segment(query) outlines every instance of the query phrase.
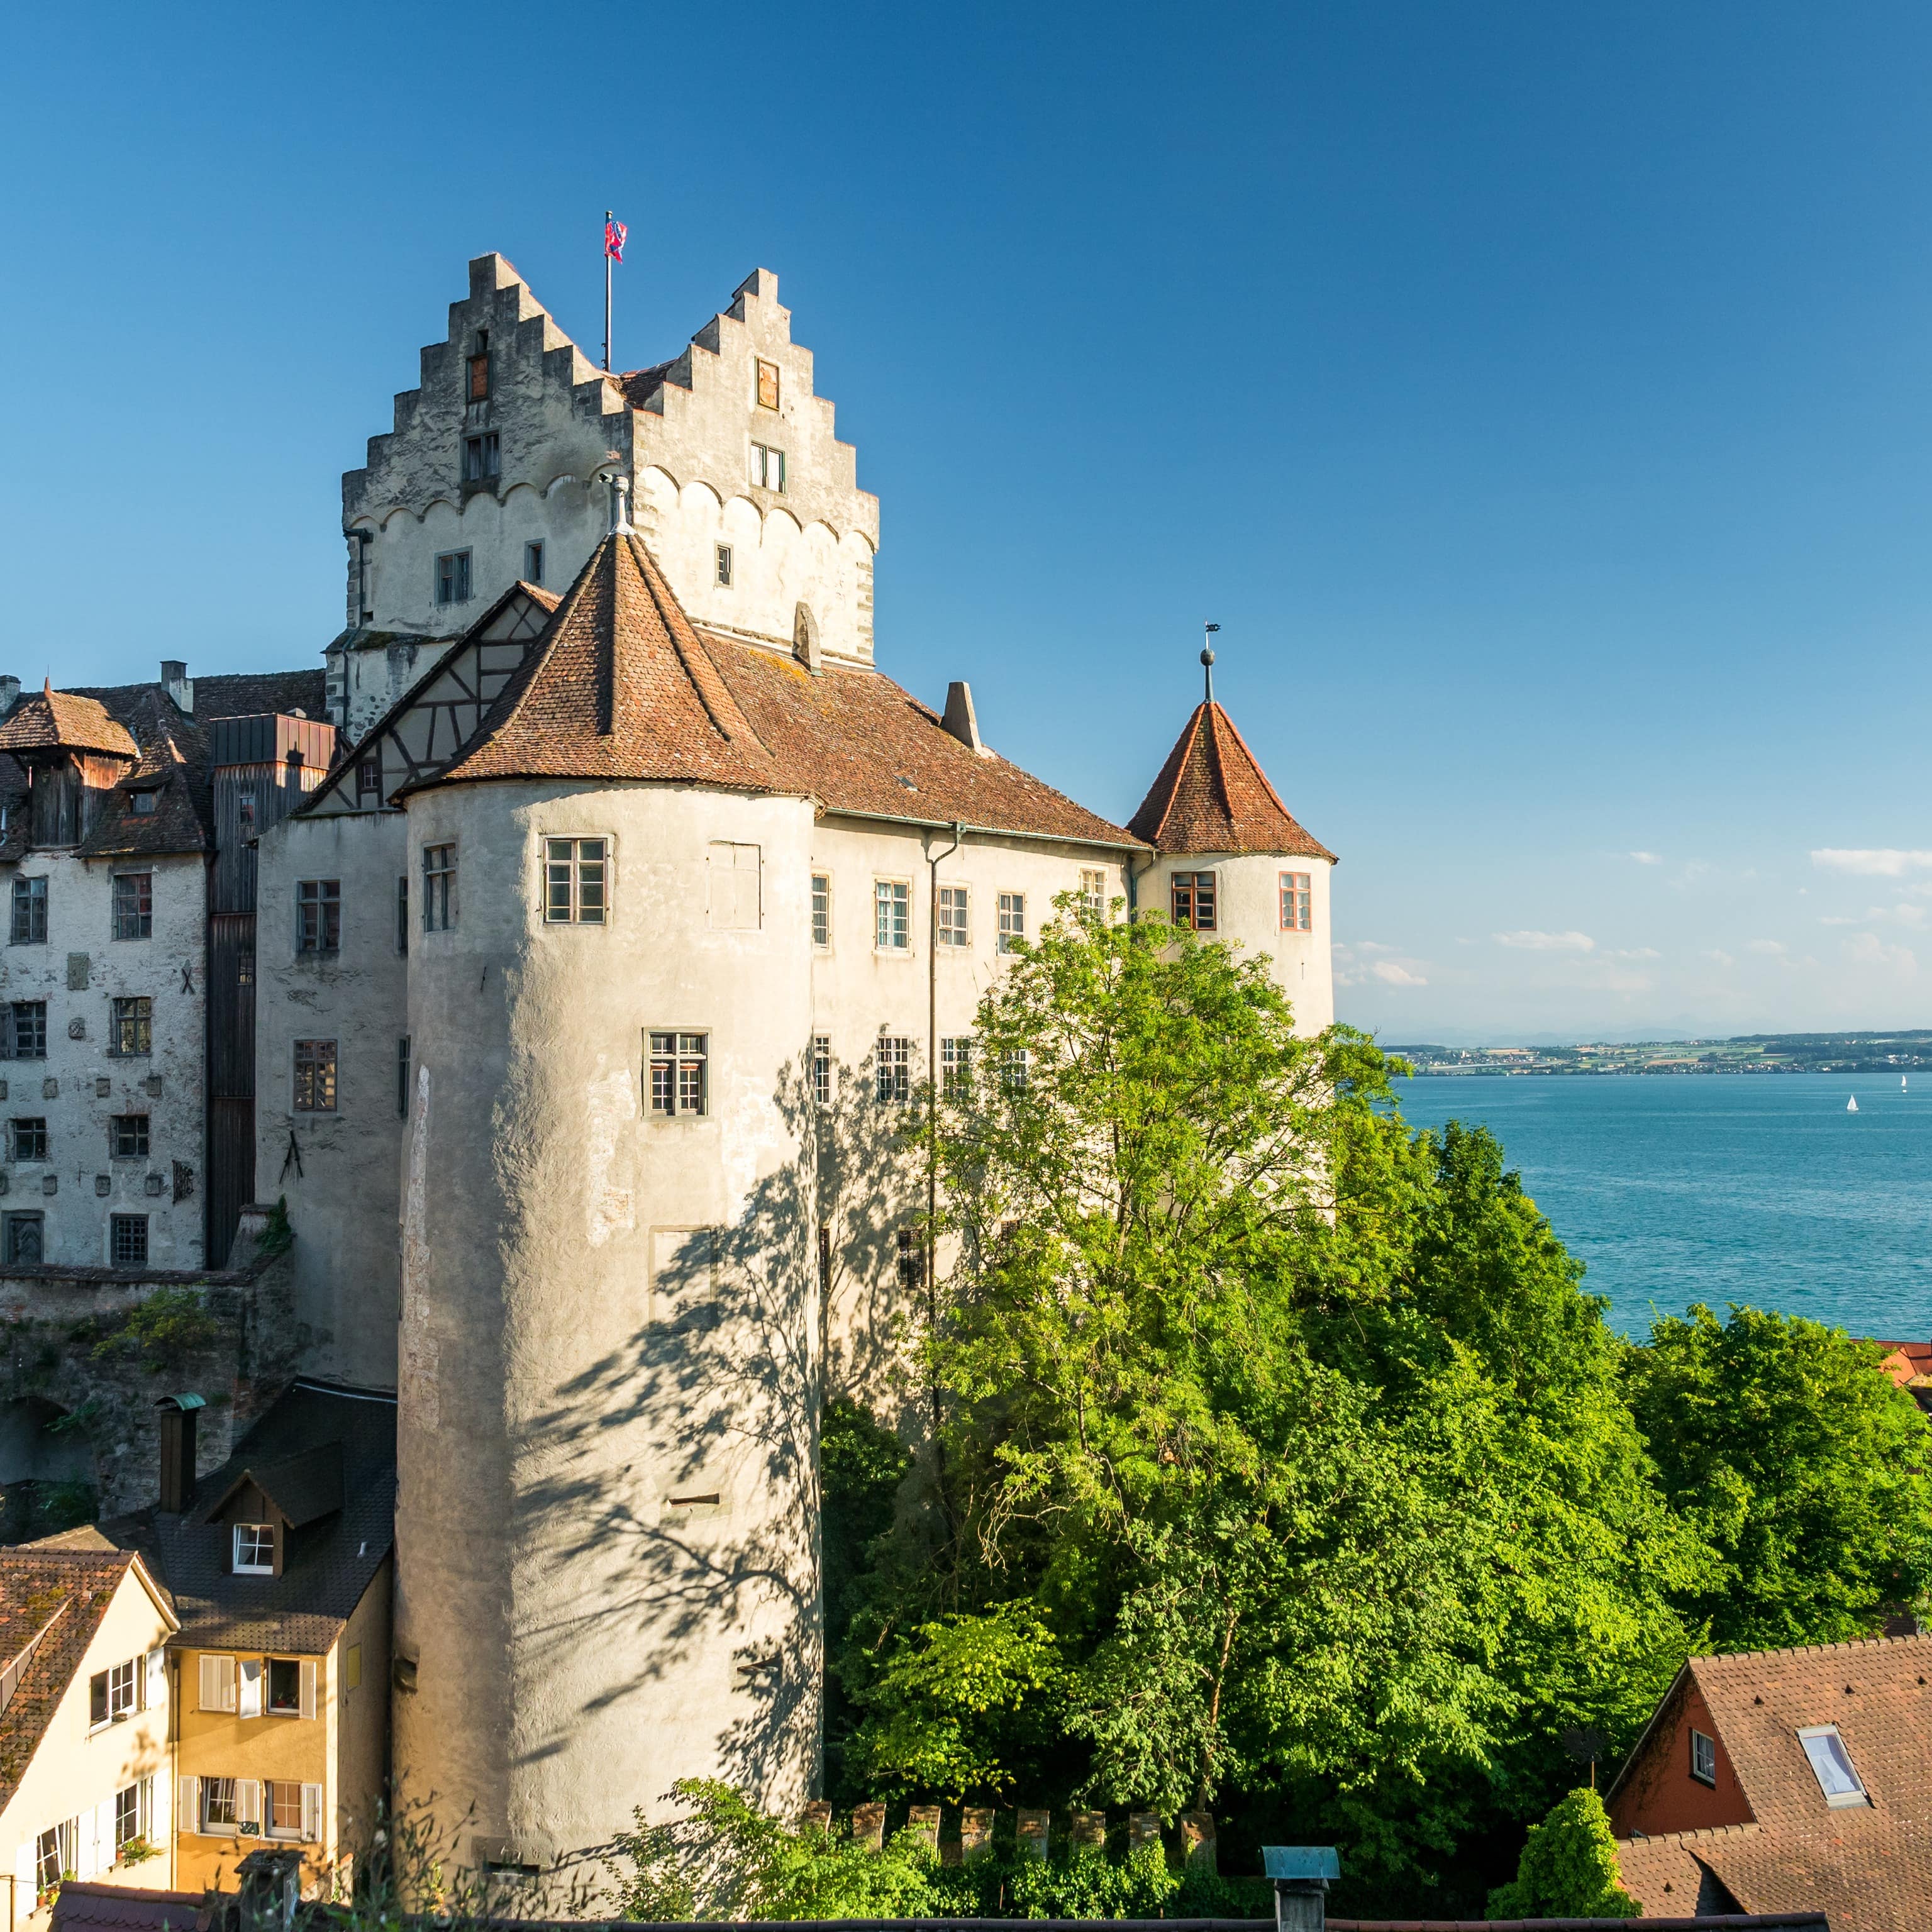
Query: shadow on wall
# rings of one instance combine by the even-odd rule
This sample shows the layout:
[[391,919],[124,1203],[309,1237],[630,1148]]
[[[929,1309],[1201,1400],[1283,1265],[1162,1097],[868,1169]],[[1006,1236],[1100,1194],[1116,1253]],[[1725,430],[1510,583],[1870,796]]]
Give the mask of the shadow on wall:
[[[910,1066],[888,1068],[884,1101],[877,1052],[855,1070],[832,1065],[830,1102],[820,1104],[810,1054],[780,1070],[772,1104],[792,1160],[753,1185],[733,1226],[652,1230],[648,1314],[624,1342],[561,1388],[520,1450],[520,1466],[547,1472],[520,1490],[515,1504],[518,1561],[566,1574],[591,1564],[620,1582],[542,1634],[560,1682],[604,1681],[596,1700],[555,1713],[517,1754],[525,1762],[561,1752],[584,1721],[652,1684],[689,1682],[700,1663],[730,1648],[733,1714],[716,1744],[718,1775],[776,1802],[808,1795],[818,1780],[824,1649],[818,1491],[818,1425],[826,1383],[909,1388],[902,1364],[920,1276],[902,1287],[901,1237],[923,1208],[920,1099]],[[654,1790],[617,1794],[623,1814],[668,1795]],[[689,1754],[700,1768],[712,1741],[692,1737]],[[638,1481],[640,1451],[651,1457],[648,1488]],[[667,1763],[663,1785],[694,1766]]]
[[28,1396],[0,1402],[0,1544],[14,1544],[34,1540],[93,1520],[97,1511],[94,1461],[84,1416],[74,1414],[44,1398]]

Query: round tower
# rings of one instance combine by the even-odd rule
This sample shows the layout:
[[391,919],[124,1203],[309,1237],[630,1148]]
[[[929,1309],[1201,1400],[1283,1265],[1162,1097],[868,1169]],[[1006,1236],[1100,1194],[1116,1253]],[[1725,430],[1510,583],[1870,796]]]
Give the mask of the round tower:
[[536,1872],[556,1899],[579,1864],[685,1774],[725,1777],[776,1808],[795,1807],[815,1775],[821,1636],[816,1552],[817,1270],[802,1046],[808,1040],[810,803],[772,782],[770,759],[642,548],[626,530],[596,553],[484,730],[445,770],[408,792],[411,1099],[404,1195],[394,1736],[400,1798],[428,1804],[453,1863]]
[[1157,850],[1154,865],[1138,875],[1138,903],[1166,912],[1177,922],[1265,958],[1293,1010],[1297,1033],[1312,1036],[1334,1023],[1329,883],[1336,856],[1305,830],[1288,811],[1226,712],[1214,699],[1211,646],[1202,650],[1206,694],[1191,716],[1129,828]]

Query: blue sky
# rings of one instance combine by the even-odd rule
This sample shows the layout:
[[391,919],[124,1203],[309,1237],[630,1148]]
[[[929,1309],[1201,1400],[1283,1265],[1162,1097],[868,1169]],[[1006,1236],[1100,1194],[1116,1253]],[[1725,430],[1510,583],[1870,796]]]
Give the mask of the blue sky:
[[968,675],[991,742],[1101,811],[1129,814],[1198,693],[1198,624],[1222,623],[1217,687],[1292,809],[1342,856],[1334,900],[1342,1016],[1400,1041],[1922,1024],[1932,981],[1932,836],[1924,793],[1932,610],[1932,10],[1903,4],[1419,4],[666,9],[590,0],[576,8],[10,8],[0,20],[7,386],[0,514],[16,558],[1,669],[75,683],[149,676],[164,655],[206,670],[312,663],[340,620],[339,487],[483,250],[502,249],[581,342],[602,331],[597,229],[608,202],[632,229],[618,294],[620,362],[671,354],[755,264],[772,268],[883,512],[878,620],[882,664],[927,698]]

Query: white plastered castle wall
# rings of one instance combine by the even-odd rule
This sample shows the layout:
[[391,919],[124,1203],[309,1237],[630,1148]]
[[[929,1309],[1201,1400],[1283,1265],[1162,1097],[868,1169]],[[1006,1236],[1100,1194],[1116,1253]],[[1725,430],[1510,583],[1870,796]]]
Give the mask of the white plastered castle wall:
[[[857,662],[872,656],[872,563],[878,540],[878,502],[856,486],[854,450],[836,438],[832,404],[813,393],[812,353],[794,344],[772,275],[759,270],[698,335],[638,409],[563,333],[500,256],[472,262],[470,296],[452,306],[448,339],[422,350],[420,386],[397,396],[393,430],[370,440],[368,465],[344,476],[350,633],[330,652],[331,704],[357,736],[422,669],[420,638],[452,636],[529,568],[528,545],[542,544],[543,583],[559,591],[572,580],[607,527],[606,472],[632,477],[634,519],[694,621],[790,645],[804,606],[824,650]],[[484,483],[464,481],[464,440],[482,434],[498,438],[500,476]],[[465,602],[436,603],[437,557],[468,552],[470,594]],[[749,480],[754,443],[784,451],[784,490],[757,487]],[[490,394],[470,400],[467,366],[482,331],[488,338]],[[759,361],[778,370],[778,408],[759,403]],[[732,548],[731,583],[719,583],[718,544]]]
[[[5,934],[14,878],[47,880],[46,942],[0,946],[0,1001],[45,1002],[47,1058],[0,1061],[0,1118],[45,1120],[47,1159],[0,1164],[0,1211],[43,1213],[46,1261],[67,1266],[109,1265],[110,1216],[118,1213],[147,1217],[148,1268],[192,1269],[203,1265],[206,868],[200,855],[116,860],[38,850],[17,865],[0,868],[0,932]],[[138,872],[152,875],[152,937],[113,939],[114,877]],[[145,996],[152,1000],[152,1053],[126,1058],[110,1052],[114,998]],[[112,1156],[112,1117],[147,1114],[150,1151],[144,1159]],[[174,1162],[185,1167],[189,1191],[176,1202]]]
[[[256,938],[256,1178],[265,1199],[284,1196],[300,1238],[293,1250],[295,1317],[304,1328],[304,1364],[310,1371],[373,1387],[394,1386],[399,1271],[398,1173],[404,1132],[397,1088],[398,1040],[406,1033],[407,958],[398,942],[398,884],[407,867],[406,820],[399,812],[371,812],[287,819],[263,833],[260,855]],[[309,878],[340,882],[342,944],[334,955],[303,954],[296,950],[296,886]],[[330,1113],[294,1111],[294,1054],[296,1040],[332,1040],[336,1046],[337,1107]]]
[[[1214,872],[1220,889],[1217,938],[1236,946],[1240,956],[1265,957],[1278,986],[1292,1004],[1296,1034],[1310,1038],[1334,1023],[1330,891],[1332,862],[1297,855],[1163,854],[1140,883],[1142,906],[1166,913],[1172,905],[1172,880],[1175,873]],[[1311,924],[1308,931],[1282,929],[1280,906],[1281,874],[1304,873],[1310,879]]]
[[[783,1811],[806,1796],[814,1772],[822,1636],[816,1568],[817,1277],[803,1048],[810,1031],[808,803],[718,790],[508,782],[430,788],[407,802],[412,877],[425,843],[456,844],[459,907],[453,930],[412,938],[409,1015],[417,1060],[404,1196],[396,1651],[416,1675],[395,1705],[396,1756],[405,1794],[472,1814],[461,1855],[545,1866],[608,1839],[680,1774],[726,1776]],[[541,840],[565,833],[612,841],[611,916],[602,927],[542,922]],[[652,1028],[705,1034],[711,1106],[702,1118],[654,1118],[646,1112],[645,1053]],[[710,890],[718,841],[758,848],[764,899],[755,929],[715,926]]]
[[[174,1798],[169,1737],[170,1672],[158,1672],[160,1700],[148,1701],[146,1654],[163,1646],[173,1628],[131,1566],[124,1576],[0,1819],[0,1842],[7,1846],[14,1880],[14,1925],[17,1928],[48,1924],[52,1908],[37,1907],[33,1849],[39,1834],[74,1819],[94,1849],[81,1848],[87,1868],[82,1875],[115,1885],[164,1889],[172,1885],[172,1827]],[[130,1864],[113,1862],[112,1809],[108,1810],[106,1851],[100,1851],[101,1811],[122,1790],[152,1778],[149,1844],[160,1855]],[[96,1730],[91,1724],[91,1678],[94,1672],[134,1660],[142,1686],[142,1707],[123,1719]]]

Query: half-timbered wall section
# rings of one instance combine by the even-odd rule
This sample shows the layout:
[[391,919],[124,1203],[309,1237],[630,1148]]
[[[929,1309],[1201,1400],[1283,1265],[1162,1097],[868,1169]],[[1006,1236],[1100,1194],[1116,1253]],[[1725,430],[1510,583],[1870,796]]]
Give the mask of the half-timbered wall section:
[[449,762],[520,667],[530,646],[540,634],[558,600],[544,592],[520,583],[502,596],[413,689],[373,726],[308,808],[312,814],[328,816],[384,808],[398,788],[431,776]]

